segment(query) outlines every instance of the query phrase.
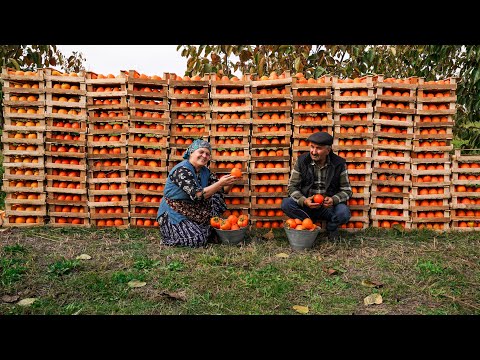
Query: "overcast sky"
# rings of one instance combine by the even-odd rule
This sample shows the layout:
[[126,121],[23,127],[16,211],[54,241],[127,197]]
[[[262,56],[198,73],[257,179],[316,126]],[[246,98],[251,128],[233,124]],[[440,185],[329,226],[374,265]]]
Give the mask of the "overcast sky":
[[157,75],[162,76],[164,72],[174,73],[183,76],[187,66],[186,65],[187,59],[180,55],[180,51],[176,51],[177,45],[57,45],[57,48],[67,57],[71,55],[73,51],[81,52],[86,60],[84,64],[85,70],[103,74],[107,74],[111,73],[117,75],[120,70],[136,70],[147,75]]

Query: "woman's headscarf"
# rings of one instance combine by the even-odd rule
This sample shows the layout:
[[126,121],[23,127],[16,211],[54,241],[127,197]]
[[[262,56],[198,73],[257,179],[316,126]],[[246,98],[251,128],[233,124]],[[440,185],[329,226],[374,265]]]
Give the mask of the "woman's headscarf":
[[212,150],[211,145],[206,141],[202,139],[196,139],[196,140],[192,142],[185,152],[183,156],[184,159],[189,159],[190,154],[194,152],[196,150],[200,148],[206,148],[211,152]]

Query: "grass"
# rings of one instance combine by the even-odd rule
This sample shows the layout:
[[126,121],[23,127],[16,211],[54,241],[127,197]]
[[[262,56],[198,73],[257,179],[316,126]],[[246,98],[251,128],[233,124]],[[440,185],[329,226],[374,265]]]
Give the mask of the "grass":
[[[480,234],[455,232],[441,234],[428,231],[404,231],[372,229],[354,234],[345,234],[345,241],[337,244],[328,243],[321,235],[313,249],[295,252],[290,247],[283,231],[275,228],[273,240],[264,238],[265,231],[251,231],[241,246],[210,244],[205,248],[195,249],[162,246],[158,229],[101,230],[97,229],[66,229],[41,227],[29,229],[10,229],[0,232],[0,295],[19,296],[13,303],[0,300],[0,314],[158,314],[165,315],[222,314],[302,315],[293,309],[294,305],[308,306],[308,314],[321,315],[369,314],[442,315],[457,315],[480,314]],[[364,306],[363,298],[373,293],[380,293],[383,304]],[[15,303],[26,297],[37,298],[32,305],[23,307]],[[147,282],[145,286],[136,288],[128,286],[131,280]],[[91,260],[75,259],[80,254],[90,254]],[[377,286],[365,286],[365,280],[370,282]],[[287,258],[276,256],[281,253],[288,254]]]

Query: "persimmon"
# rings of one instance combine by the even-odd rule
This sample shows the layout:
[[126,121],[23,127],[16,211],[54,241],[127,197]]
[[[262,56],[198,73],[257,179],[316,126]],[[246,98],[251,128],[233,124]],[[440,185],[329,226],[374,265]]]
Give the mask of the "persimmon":
[[238,219],[237,223],[239,227],[246,227],[248,224],[248,215],[240,215],[238,218]]
[[314,195],[313,199],[314,203],[321,204],[322,204],[324,200],[324,196],[320,194],[315,194],[317,195]]
[[230,220],[226,219],[221,219],[220,222],[220,229],[223,230],[231,230],[231,224]]
[[242,175],[242,173],[240,169],[235,167],[233,168],[232,169],[230,173],[231,175],[237,178],[240,178]]

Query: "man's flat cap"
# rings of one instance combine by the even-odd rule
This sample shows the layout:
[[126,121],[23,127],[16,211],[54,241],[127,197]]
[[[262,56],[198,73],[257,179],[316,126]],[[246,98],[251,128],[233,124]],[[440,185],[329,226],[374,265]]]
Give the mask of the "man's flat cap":
[[333,138],[329,133],[325,132],[316,132],[309,136],[307,140],[311,142],[315,143],[319,145],[332,145],[333,143]]

